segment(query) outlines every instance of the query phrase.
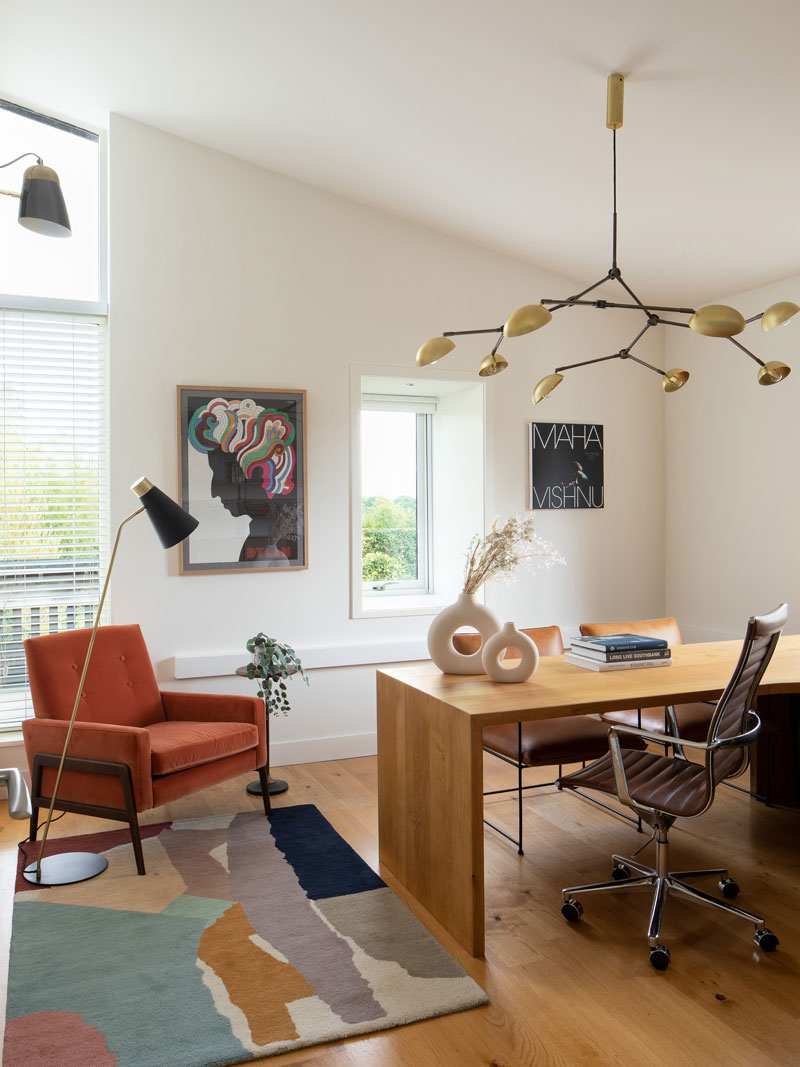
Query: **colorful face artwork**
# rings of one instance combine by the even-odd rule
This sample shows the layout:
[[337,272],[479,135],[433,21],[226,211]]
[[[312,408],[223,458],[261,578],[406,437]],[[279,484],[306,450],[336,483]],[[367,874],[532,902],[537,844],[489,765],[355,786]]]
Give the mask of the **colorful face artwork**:
[[281,412],[260,406],[253,399],[233,400],[214,398],[191,415],[188,433],[190,443],[197,451],[209,453],[216,449],[235,458],[246,479],[260,484],[269,499],[286,495],[295,488],[294,474],[296,457],[294,447],[295,429]]

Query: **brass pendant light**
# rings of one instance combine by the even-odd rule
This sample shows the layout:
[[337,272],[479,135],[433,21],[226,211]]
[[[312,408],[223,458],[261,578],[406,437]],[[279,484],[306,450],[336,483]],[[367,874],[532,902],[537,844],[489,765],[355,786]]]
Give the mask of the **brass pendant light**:
[[[483,329],[448,331],[424,343],[417,353],[417,366],[426,366],[452,351],[455,346],[452,337],[479,334],[498,334],[492,353],[482,360],[478,372],[481,377],[493,376],[508,367],[508,361],[497,353],[501,340],[531,333],[548,324],[556,312],[566,307],[585,306],[600,309],[610,308],[631,310],[645,316],[645,324],[627,345],[616,353],[557,368],[538,382],[533,391],[533,404],[541,403],[564,379],[563,371],[613,359],[628,359],[660,375],[664,393],[673,393],[682,388],[690,378],[689,372],[678,367],[664,371],[632,355],[631,350],[648,330],[659,325],[688,328],[704,336],[726,339],[759,364],[758,381],[762,386],[776,384],[788,376],[790,368],[781,361],[763,362],[734,338],[751,322],[760,320],[763,332],[785,324],[800,310],[799,305],[789,301],[778,302],[763,312],[746,319],[738,310],[725,305],[708,305],[699,309],[648,304],[643,303],[626,282],[617,261],[616,131],[623,126],[624,75],[612,72],[607,83],[607,128],[612,131],[613,187],[613,218],[611,266],[606,275],[573,296],[557,299],[543,298],[539,303],[524,305],[513,312],[501,326]],[[621,302],[583,298],[607,281],[616,281],[628,295],[629,301]],[[689,316],[688,322],[662,316],[666,315]]]

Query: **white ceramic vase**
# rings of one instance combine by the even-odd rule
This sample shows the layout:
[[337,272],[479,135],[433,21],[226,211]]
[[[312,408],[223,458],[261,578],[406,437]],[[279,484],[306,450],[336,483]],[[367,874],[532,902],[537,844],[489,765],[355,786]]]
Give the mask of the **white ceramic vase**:
[[[508,683],[521,682],[532,676],[538,668],[540,658],[538,648],[531,638],[520,632],[512,622],[507,622],[502,628],[485,642],[482,649],[482,663],[484,672],[495,681]],[[505,650],[512,647],[518,650],[521,658],[518,665],[511,667],[505,667],[502,661]]]
[[482,648],[472,655],[462,654],[454,648],[452,637],[461,627],[470,627],[478,631],[485,645],[488,639],[500,629],[499,621],[492,611],[476,600],[475,594],[462,592],[455,603],[444,609],[434,618],[428,632],[427,643],[430,656],[436,666],[445,673],[458,674],[483,674],[484,669],[481,657]]

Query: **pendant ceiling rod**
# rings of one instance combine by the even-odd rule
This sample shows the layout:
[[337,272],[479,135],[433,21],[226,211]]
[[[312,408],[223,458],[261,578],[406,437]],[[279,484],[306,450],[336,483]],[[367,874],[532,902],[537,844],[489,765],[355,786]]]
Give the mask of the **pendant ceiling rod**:
[[617,270],[617,130],[613,129],[611,133],[611,141],[613,145],[612,153],[613,157],[613,175],[614,197],[614,218],[611,236],[611,271]]
[[[614,73],[608,76],[606,126],[612,133],[612,233],[611,266],[606,275],[573,296],[559,299],[543,299],[537,304],[524,305],[513,312],[502,326],[476,330],[448,331],[424,343],[417,352],[417,366],[428,366],[455,349],[453,337],[477,334],[499,334],[491,352],[481,361],[478,373],[485,377],[497,374],[508,366],[508,361],[498,353],[501,340],[537,331],[551,321],[553,313],[567,307],[586,306],[598,309],[620,309],[641,311],[646,319],[646,324],[629,345],[613,355],[591,359],[560,368],[539,381],[533,391],[533,400],[536,404],[549,395],[563,379],[562,371],[614,359],[630,359],[662,375],[662,386],[667,393],[678,391],[689,379],[689,372],[678,368],[663,371],[630,354],[630,350],[650,328],[660,325],[689,328],[701,335],[728,339],[759,364],[758,381],[762,386],[775,384],[788,376],[790,369],[783,361],[776,360],[765,363],[733,338],[744,330],[749,323],[760,320],[763,332],[786,323],[800,311],[799,305],[789,301],[782,301],[747,319],[737,310],[726,305],[708,305],[699,309],[651,304],[645,304],[623,278],[618,262],[618,209],[616,132],[623,126],[624,74]],[[607,281],[617,281],[633,303],[582,299]],[[663,319],[656,312],[690,316],[688,322]]]

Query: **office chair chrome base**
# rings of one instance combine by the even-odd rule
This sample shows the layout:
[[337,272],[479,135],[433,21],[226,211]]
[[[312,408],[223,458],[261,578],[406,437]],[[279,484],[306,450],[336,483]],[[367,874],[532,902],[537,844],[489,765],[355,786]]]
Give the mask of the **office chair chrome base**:
[[[592,892],[615,891],[652,886],[654,890],[647,936],[650,952],[650,963],[656,970],[665,970],[670,964],[670,952],[659,940],[666,901],[669,891],[675,891],[696,900],[753,922],[756,928],[754,942],[765,952],[772,952],[779,944],[778,938],[766,925],[765,919],[736,907],[728,901],[739,893],[739,887],[724,869],[671,872],[667,870],[668,844],[665,831],[660,831],[657,840],[656,868],[647,867],[634,859],[616,854],[612,855],[612,881],[565,888],[562,892],[562,915],[570,922],[578,922],[584,910],[574,894]],[[717,877],[720,890],[728,900],[722,900],[688,884],[687,879],[699,879],[704,877]]]

